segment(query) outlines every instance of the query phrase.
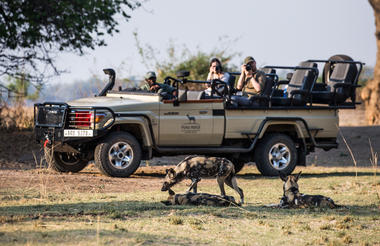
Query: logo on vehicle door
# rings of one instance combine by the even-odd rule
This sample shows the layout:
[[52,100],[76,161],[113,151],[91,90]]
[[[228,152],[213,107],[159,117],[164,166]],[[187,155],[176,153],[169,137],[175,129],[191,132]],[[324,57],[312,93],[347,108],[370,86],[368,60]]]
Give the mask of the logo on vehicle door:
[[200,131],[200,124],[196,122],[196,118],[187,114],[188,115],[186,115],[189,121],[188,123],[185,123],[181,125],[181,128],[182,132],[187,133],[196,133]]

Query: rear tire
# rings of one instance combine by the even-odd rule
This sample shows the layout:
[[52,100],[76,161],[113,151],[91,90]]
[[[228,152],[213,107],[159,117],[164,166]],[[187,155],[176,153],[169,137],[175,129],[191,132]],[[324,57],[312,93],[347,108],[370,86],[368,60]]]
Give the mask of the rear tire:
[[54,152],[49,148],[44,147],[44,150],[45,160],[47,163],[49,168],[50,168],[58,172],[74,172],[72,173],[78,172],[82,170],[87,166],[89,160],[81,159],[80,154],[73,153],[59,152]]
[[104,141],[103,143],[98,144],[95,150],[95,163],[102,173],[108,176],[117,177],[127,177],[134,173],[140,165],[141,157],[141,148],[139,143],[134,136],[128,133],[124,132],[114,132],[109,135]]
[[281,172],[287,175],[291,174],[295,168],[297,163],[297,150],[294,141],[288,136],[284,134],[268,134],[260,141],[254,155],[256,165],[261,174],[265,176],[278,176],[280,171]]

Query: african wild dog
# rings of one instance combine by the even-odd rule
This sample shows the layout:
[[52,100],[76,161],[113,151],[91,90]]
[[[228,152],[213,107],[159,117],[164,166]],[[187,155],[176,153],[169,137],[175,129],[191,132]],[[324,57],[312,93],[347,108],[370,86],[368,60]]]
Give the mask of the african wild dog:
[[305,195],[299,192],[298,182],[301,172],[295,176],[291,175],[287,176],[281,173],[280,174],[280,178],[284,181],[283,190],[283,196],[281,199],[280,206],[283,207],[297,208],[314,207],[321,207],[336,208],[341,206],[335,204],[331,198],[320,195]]
[[244,202],[244,195],[242,189],[239,188],[236,181],[234,165],[232,162],[225,158],[219,157],[205,157],[189,156],[179,163],[174,169],[172,168],[166,170],[166,175],[161,191],[167,191],[173,186],[186,178],[193,180],[187,192],[189,192],[192,188],[194,193],[197,193],[197,184],[201,179],[201,177],[214,177],[216,176],[222,196],[226,196],[225,195],[224,183],[232,188],[240,195],[241,203],[242,205]]
[[170,189],[169,190],[169,196],[167,200],[166,201],[160,201],[166,205],[193,205],[197,206],[201,205],[210,206],[229,206],[233,205],[237,206],[238,205],[235,201],[234,197],[230,196],[226,196],[222,197],[221,196],[204,193],[195,193],[189,192],[185,194],[175,194],[175,192]]

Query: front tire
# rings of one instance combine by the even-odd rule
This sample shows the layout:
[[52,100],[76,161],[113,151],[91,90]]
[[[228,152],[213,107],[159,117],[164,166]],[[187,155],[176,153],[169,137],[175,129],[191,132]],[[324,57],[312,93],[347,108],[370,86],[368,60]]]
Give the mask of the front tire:
[[88,160],[82,159],[80,155],[81,154],[62,152],[55,152],[50,148],[46,148],[45,146],[44,150],[45,160],[47,163],[49,168],[50,168],[58,172],[74,172],[72,173],[78,172],[82,170],[87,166],[88,162]]
[[95,149],[95,163],[102,173],[108,176],[117,177],[127,177],[134,173],[140,165],[141,157],[141,148],[139,143],[134,136],[128,133],[122,132],[114,132],[107,137],[104,142],[99,144]]
[[284,134],[267,134],[259,143],[254,156],[257,167],[261,174],[265,176],[278,176],[280,171],[281,172],[287,175],[291,174],[295,168],[297,163],[297,150],[294,141],[288,136]]

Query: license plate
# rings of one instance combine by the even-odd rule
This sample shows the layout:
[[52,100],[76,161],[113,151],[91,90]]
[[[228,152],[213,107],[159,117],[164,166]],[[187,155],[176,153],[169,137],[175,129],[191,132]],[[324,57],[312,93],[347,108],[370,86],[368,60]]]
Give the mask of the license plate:
[[64,137],[93,137],[93,130],[64,130]]

